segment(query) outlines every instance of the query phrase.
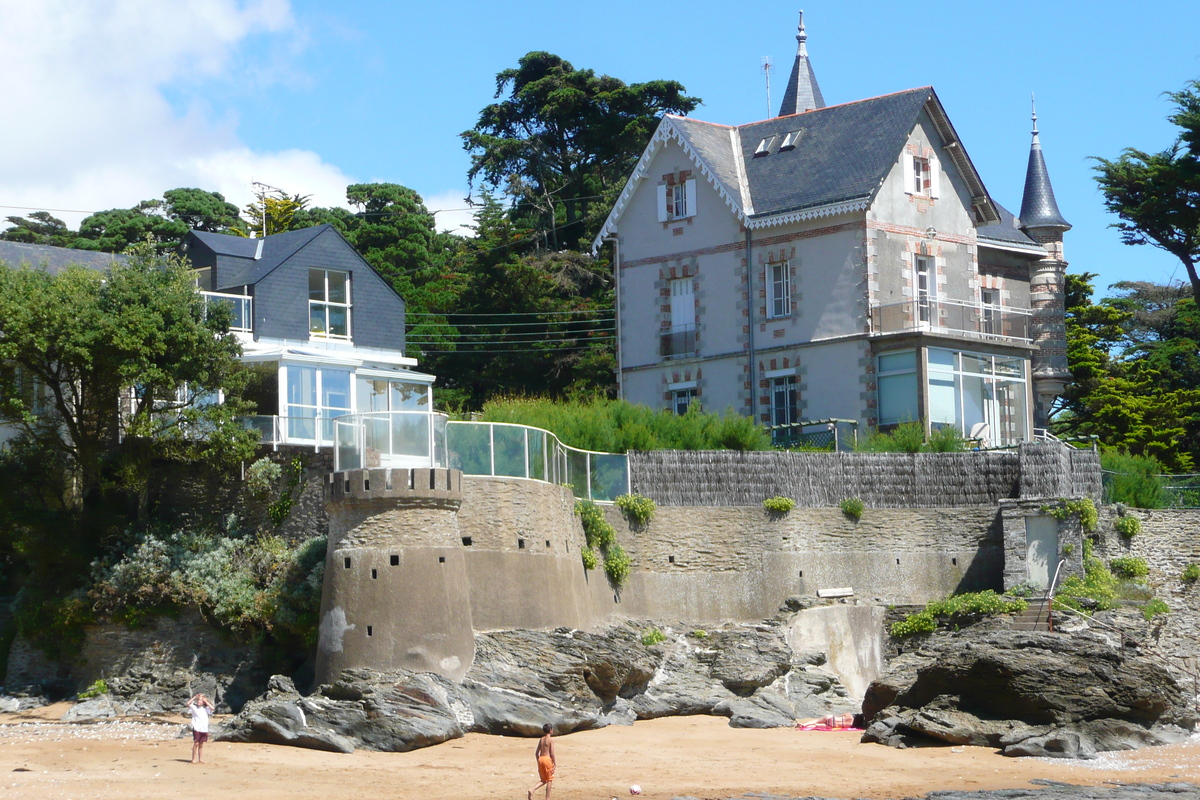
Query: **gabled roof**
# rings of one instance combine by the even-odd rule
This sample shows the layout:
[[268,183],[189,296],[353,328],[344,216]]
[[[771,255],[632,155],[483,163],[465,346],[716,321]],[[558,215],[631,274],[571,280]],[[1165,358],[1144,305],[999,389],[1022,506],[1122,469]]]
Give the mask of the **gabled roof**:
[[19,268],[23,265],[43,270],[51,274],[57,274],[70,265],[77,265],[99,271],[106,270],[115,263],[124,263],[128,260],[126,256],[119,254],[8,241],[0,241],[0,261],[14,268]]
[[[677,141],[743,224],[750,228],[761,228],[867,208],[898,158],[923,109],[927,112],[942,140],[944,157],[955,165],[971,195],[973,205],[983,219],[996,224],[1002,220],[931,86],[734,127],[665,115],[593,245],[595,250],[610,235],[658,150],[669,141]],[[781,150],[786,135],[794,134],[795,149]],[[768,154],[754,157],[761,146]]]
[[239,260],[234,262],[241,268],[226,267],[217,271],[219,284],[213,287],[217,292],[223,289],[256,284],[300,250],[328,229],[336,230],[329,223],[273,235],[264,238],[254,239],[225,234],[191,231],[185,241],[190,247],[193,242],[200,244],[219,256]]

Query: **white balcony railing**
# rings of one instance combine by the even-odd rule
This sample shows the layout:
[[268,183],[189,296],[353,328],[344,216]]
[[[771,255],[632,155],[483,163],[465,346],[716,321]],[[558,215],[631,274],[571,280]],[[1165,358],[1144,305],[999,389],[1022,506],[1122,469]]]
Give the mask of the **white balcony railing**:
[[253,332],[252,296],[202,291],[200,293],[204,300],[206,309],[218,304],[229,309],[230,319],[230,330],[237,332]]
[[1017,340],[1028,343],[1032,337],[1032,311],[996,305],[975,304],[959,301],[930,298],[916,298],[895,303],[871,306],[871,333],[878,334],[911,331],[927,331],[969,336],[973,338]]

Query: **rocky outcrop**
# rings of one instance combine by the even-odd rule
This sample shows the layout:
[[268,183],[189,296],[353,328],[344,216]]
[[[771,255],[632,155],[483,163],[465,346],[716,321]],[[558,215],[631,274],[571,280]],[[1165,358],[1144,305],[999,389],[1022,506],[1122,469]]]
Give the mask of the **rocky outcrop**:
[[461,685],[427,673],[344,670],[335,683],[323,685],[311,696],[301,696],[286,678],[274,677],[266,694],[250,703],[217,735],[218,740],[267,742],[346,752],[354,747],[387,751],[411,750],[475,732],[536,737],[548,721],[559,734],[669,715],[708,714],[727,716],[735,727],[770,727],[791,725],[796,717],[849,710],[853,705],[819,651],[795,655],[786,643],[779,623],[735,627],[702,635],[669,631],[666,641],[647,647],[641,640],[646,626],[626,622],[596,634],[574,630],[492,632],[476,635],[476,659]]
[[[1023,788],[992,790],[940,791],[926,795],[926,800],[1039,800],[1200,800],[1200,786],[1191,783],[1177,782],[1154,784],[1135,783],[1100,786],[1083,786],[1042,779],[1033,779],[1029,781],[1035,788]],[[758,800],[791,800],[785,796],[754,794]],[[833,798],[805,797],[794,800],[834,800]],[[685,795],[674,800],[698,800]]]
[[1156,661],[1142,655],[1127,641],[1086,630],[1068,633],[969,630],[931,635],[917,649],[894,658],[887,673],[869,687],[862,708],[869,725],[862,740],[904,746],[930,741],[996,747],[1011,756],[1089,757],[1100,751],[1128,749],[1183,740],[1200,720],[1189,693]]

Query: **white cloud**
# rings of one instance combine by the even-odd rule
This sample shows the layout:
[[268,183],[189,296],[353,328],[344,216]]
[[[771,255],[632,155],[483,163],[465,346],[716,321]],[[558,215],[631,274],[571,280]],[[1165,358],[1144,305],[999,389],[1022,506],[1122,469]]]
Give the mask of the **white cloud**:
[[465,199],[469,193],[465,190],[447,190],[437,193],[423,196],[426,208],[435,213],[436,228],[440,231],[447,231],[465,237],[475,236],[474,214],[475,210],[468,206]]
[[[218,117],[200,102],[182,112],[173,107],[165,92],[182,89],[190,92],[243,75],[247,68],[238,49],[254,36],[286,41],[302,41],[288,0],[88,0],[41,0],[36,3],[0,3],[0,75],[5,77],[4,102],[8,119],[0,128],[0,205],[87,211],[129,206],[174,187],[193,186],[221,192],[240,206],[251,200],[251,180],[260,180],[293,192],[313,193],[313,205],[344,205],[344,187],[354,181],[310,151],[255,152],[238,139],[235,119]],[[61,213],[70,224],[77,224],[85,213]],[[0,207],[0,217],[28,212]]]

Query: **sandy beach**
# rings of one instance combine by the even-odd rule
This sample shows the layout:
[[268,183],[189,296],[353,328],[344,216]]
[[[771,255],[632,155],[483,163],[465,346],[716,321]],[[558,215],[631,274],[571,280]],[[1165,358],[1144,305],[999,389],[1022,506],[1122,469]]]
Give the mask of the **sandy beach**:
[[[859,744],[857,733],[731,729],[724,718],[684,716],[578,733],[556,739],[560,768],[552,797],[562,800],[627,797],[630,784],[639,784],[648,799],[687,795],[703,798],[729,798],[753,791],[794,796],[897,798],[948,789],[1026,788],[1036,778],[1076,783],[1187,781],[1200,783],[1200,741],[1105,756],[1089,763],[1006,758],[987,748],[927,748],[903,750]],[[25,715],[0,715],[0,794],[6,798],[61,799],[240,797],[287,800],[374,797],[456,800],[463,798],[520,799],[536,781],[532,740],[474,734],[434,747],[403,754],[364,752],[345,755],[269,745],[210,743],[205,750],[207,765],[190,765],[190,738],[179,738],[185,720],[74,725],[54,722],[66,706],[55,706]]]

